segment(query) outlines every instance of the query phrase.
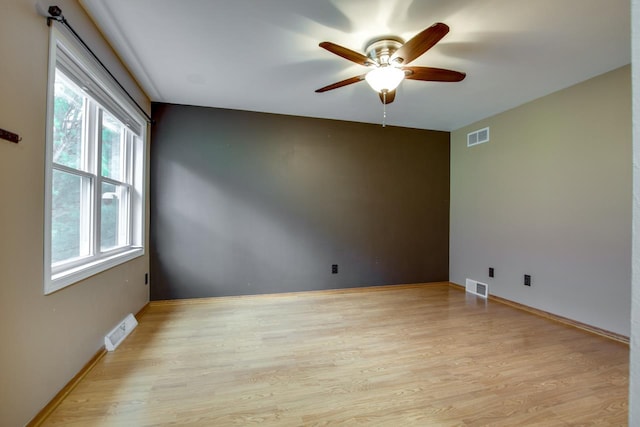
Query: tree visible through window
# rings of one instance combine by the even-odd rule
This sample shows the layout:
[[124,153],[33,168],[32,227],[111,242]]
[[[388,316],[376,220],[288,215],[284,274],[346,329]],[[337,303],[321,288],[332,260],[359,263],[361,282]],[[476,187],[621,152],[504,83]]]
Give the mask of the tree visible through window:
[[[52,260],[54,264],[65,260],[88,255],[88,245],[82,249],[82,220],[81,215],[88,208],[83,206],[82,196],[85,178],[66,170],[56,169],[54,165],[52,193]],[[78,88],[59,71],[56,71],[55,78],[53,139],[53,164],[75,169],[82,170],[85,165],[82,159],[88,150],[83,145],[83,130],[86,99]]]

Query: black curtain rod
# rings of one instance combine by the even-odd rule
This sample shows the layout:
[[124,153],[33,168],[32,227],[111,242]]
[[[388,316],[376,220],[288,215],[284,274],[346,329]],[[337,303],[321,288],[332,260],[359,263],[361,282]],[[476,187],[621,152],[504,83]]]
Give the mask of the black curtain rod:
[[135,105],[148,121],[148,123],[153,123],[153,120],[124,87],[110,71],[93,51],[84,41],[80,36],[71,26],[62,14],[62,10],[57,6],[51,6],[47,9],[50,16],[47,17],[47,25],[51,25],[52,20],[59,22],[72,32],[72,33],[77,39],[87,50],[100,65],[109,75],[113,80]]

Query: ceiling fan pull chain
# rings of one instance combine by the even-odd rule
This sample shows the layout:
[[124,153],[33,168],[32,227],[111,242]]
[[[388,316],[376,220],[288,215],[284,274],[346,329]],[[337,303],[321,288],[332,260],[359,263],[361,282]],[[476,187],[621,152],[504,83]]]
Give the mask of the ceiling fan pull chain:
[[382,127],[386,127],[386,91],[383,91],[383,118]]

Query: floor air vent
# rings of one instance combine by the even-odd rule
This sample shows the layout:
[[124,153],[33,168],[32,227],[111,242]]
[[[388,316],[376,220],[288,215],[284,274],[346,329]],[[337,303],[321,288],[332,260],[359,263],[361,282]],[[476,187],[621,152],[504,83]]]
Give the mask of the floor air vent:
[[488,285],[484,283],[479,282],[470,279],[466,279],[466,292],[474,294],[487,299],[488,293]]
[[470,147],[479,144],[484,143],[489,141],[489,127],[488,127],[467,134],[467,146]]
[[108,351],[112,351],[116,349],[121,343],[132,331],[138,324],[136,319],[132,314],[128,314],[123,321],[105,336],[105,347]]

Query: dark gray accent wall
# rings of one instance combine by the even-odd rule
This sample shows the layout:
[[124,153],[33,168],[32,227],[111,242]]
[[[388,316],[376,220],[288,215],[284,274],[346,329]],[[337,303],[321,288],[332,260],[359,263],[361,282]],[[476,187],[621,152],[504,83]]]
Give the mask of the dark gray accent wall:
[[[284,292],[448,280],[449,202],[449,133],[327,120],[178,105],[154,104],[151,155],[151,296],[153,300]],[[332,274],[332,264],[338,264],[338,274]]]

